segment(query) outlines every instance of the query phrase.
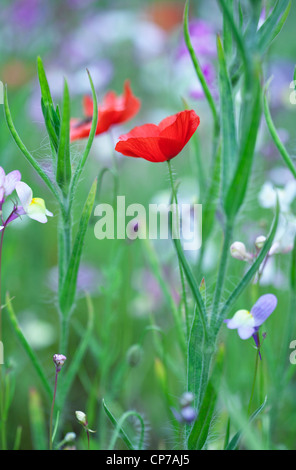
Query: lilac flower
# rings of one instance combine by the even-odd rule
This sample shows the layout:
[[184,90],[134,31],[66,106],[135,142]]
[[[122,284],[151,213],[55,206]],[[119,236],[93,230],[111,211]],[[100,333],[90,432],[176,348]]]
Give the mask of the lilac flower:
[[17,182],[21,180],[21,175],[19,171],[15,170],[11,172],[6,175],[4,170],[1,166],[0,169],[0,210],[6,197],[10,195],[14,190]]
[[192,404],[194,400],[194,395],[190,392],[185,392],[182,396],[179,401],[181,408],[179,412],[175,408],[171,408],[172,412],[174,415],[177,421],[184,424],[185,423],[190,424],[194,421],[195,421],[197,417],[197,413],[195,409],[193,408]]
[[256,335],[258,331],[260,326],[262,325],[275,309],[277,305],[277,298],[272,294],[265,294],[259,298],[255,304],[252,308],[250,312],[246,310],[241,310],[237,311],[232,319],[228,319],[224,320],[224,321],[229,329],[237,329],[239,334],[240,338],[244,340],[250,338],[252,335],[255,341],[259,338]]
[[54,354],[53,359],[53,361],[56,367],[56,371],[59,373],[66,360],[67,359],[66,356],[65,356],[61,354]]

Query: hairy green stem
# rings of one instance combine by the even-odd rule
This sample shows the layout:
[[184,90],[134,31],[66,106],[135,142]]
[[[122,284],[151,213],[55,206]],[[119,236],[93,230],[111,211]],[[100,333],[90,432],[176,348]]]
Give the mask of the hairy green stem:
[[[185,281],[183,269],[181,265],[180,260],[178,260],[180,277],[182,292],[182,299],[184,307],[185,313],[186,326],[187,334],[187,339],[189,336],[190,330],[189,315],[186,291]],[[169,177],[173,195],[173,199],[175,204],[176,210],[177,237],[180,238],[180,221],[177,195],[174,183],[172,168],[170,160],[168,160]]]
[[216,321],[216,319],[218,312],[224,285],[227,266],[229,250],[229,247],[231,240],[233,228],[233,224],[228,220],[225,227],[224,234],[224,239],[222,251],[219,268],[218,276],[216,284],[213,302],[211,319],[210,320],[211,324]]

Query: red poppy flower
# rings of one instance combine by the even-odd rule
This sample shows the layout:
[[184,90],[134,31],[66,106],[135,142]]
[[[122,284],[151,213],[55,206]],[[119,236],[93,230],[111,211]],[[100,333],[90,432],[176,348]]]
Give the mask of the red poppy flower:
[[[102,104],[98,106],[98,122],[96,131],[96,135],[106,132],[112,125],[122,123],[127,121],[136,115],[140,108],[140,100],[133,95],[129,81],[126,81],[124,85],[124,94],[118,97],[115,92],[109,91],[105,96]],[[89,135],[92,123],[93,107],[92,97],[85,96],[83,100],[83,104],[85,120],[71,119],[70,128],[70,140],[73,141],[78,139],[87,138]]]
[[185,110],[162,120],[158,126],[153,124],[146,124],[142,126],[136,127],[127,134],[121,135],[115,149],[124,155],[144,159],[153,162],[163,162],[171,159],[181,152],[196,130],[200,122],[199,118],[196,114],[194,110]]

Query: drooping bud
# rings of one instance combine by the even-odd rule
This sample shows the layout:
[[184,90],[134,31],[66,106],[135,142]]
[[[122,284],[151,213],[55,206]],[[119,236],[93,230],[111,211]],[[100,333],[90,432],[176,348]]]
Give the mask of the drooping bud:
[[53,357],[53,361],[56,367],[56,371],[59,372],[64,364],[67,358],[64,355],[60,354],[55,354]]
[[128,349],[126,358],[128,363],[131,367],[135,367],[136,366],[140,363],[142,359],[143,353],[142,347],[138,344],[134,344]]
[[78,422],[84,426],[85,427],[89,426],[88,425],[87,417],[85,413],[81,411],[75,411],[76,419],[77,417]]
[[252,259],[252,255],[251,254],[247,252],[246,247],[243,242],[236,241],[231,245],[230,250],[231,256],[236,259],[244,261],[249,261]]
[[263,247],[266,241],[266,237],[264,236],[258,236],[255,241],[255,245],[258,250],[261,250]]

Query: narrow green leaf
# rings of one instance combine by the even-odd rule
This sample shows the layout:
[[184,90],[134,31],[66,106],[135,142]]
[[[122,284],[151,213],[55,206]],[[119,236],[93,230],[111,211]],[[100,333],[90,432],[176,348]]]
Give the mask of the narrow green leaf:
[[[201,319],[203,329],[206,336],[207,336],[207,323],[206,310],[204,302],[200,292],[198,284],[193,274],[190,266],[185,256],[179,239],[173,237],[173,242],[180,262],[184,270],[184,273],[190,288],[195,301],[198,307],[199,314]],[[170,212],[170,218],[172,222],[172,215]]]
[[43,98],[41,98],[41,106],[44,118],[44,120],[47,131],[50,141],[50,142],[56,153],[58,146],[58,135],[56,131],[55,127],[52,122],[50,115],[50,110],[49,106],[44,104]]
[[19,325],[12,306],[11,300],[8,294],[6,296],[6,303],[5,305],[7,309],[8,313],[8,317],[11,325],[15,334],[23,347],[38,375],[48,396],[52,400],[53,395],[51,386],[48,381],[40,363],[35,353],[27,341],[23,334]]
[[53,106],[53,101],[51,95],[50,88],[47,79],[46,74],[41,57],[37,57],[37,66],[39,82],[41,91],[41,95],[45,106]]
[[210,348],[204,330],[201,320],[201,317],[195,309],[190,332],[188,344],[187,375],[187,390],[194,394],[194,407],[199,413],[199,411],[208,381],[210,365],[214,348]]
[[265,118],[270,134],[285,163],[295,178],[296,178],[296,169],[294,164],[292,160],[285,147],[281,141],[279,137],[275,126],[273,122],[269,108],[267,96],[267,91],[266,88],[263,97],[263,106]]
[[245,135],[243,141],[243,146],[240,153],[239,159],[234,176],[226,195],[224,204],[225,212],[229,220],[233,220],[243,203],[246,193],[251,173],[256,142],[260,122],[261,112],[261,98],[260,100],[261,89],[258,78],[256,83],[254,83],[253,98],[251,115],[249,119],[249,127],[244,130]]
[[15,128],[13,122],[8,103],[7,87],[5,87],[4,96],[4,108],[6,121],[10,131],[13,138],[20,150],[26,158],[48,187],[55,196],[61,206],[62,206],[60,195],[57,189],[54,185],[49,177],[42,169],[37,162],[30,153],[22,141]]
[[20,449],[22,433],[22,427],[20,426],[18,426],[16,431],[15,442],[14,440],[13,450],[16,451]]
[[257,33],[257,41],[259,52],[262,54],[267,48],[279,33],[288,16],[291,5],[291,0],[278,0],[276,4],[271,13],[267,19],[259,29]]
[[58,150],[57,159],[57,165],[56,178],[59,185],[63,190],[65,192],[70,182],[71,178],[71,170],[70,147],[70,99],[68,85],[65,79],[64,86],[63,108],[62,115],[62,120],[60,130]]
[[113,450],[116,442],[120,434],[123,427],[124,422],[130,417],[136,417],[140,423],[141,427],[141,431],[138,446],[132,446],[137,450],[142,450],[144,441],[145,431],[145,424],[143,419],[141,415],[138,413],[134,411],[127,411],[127,412],[123,414],[121,418],[118,421],[116,427],[114,431],[108,447],[108,450]]
[[233,175],[233,171],[237,160],[237,144],[236,129],[232,89],[230,81],[224,52],[220,38],[218,36],[217,41],[217,45],[219,69],[220,108],[220,122],[222,134],[222,190],[224,195],[225,195],[229,186],[229,183]]
[[207,440],[217,400],[220,379],[223,368],[224,352],[223,348],[220,348],[217,357],[215,366],[211,377],[207,385],[203,400],[199,410],[198,416],[192,427],[188,440],[188,450],[201,450],[204,446]]
[[123,428],[118,426],[118,422],[106,404],[104,398],[102,402],[103,403],[103,407],[105,412],[112,424],[118,431],[120,436],[130,451],[131,450],[135,450],[135,449],[132,443],[127,435],[123,429]]
[[97,187],[97,177],[92,185],[92,186],[84,206],[77,233],[72,252],[69,264],[60,295],[60,304],[61,310],[66,317],[69,314],[73,306],[75,300],[77,277],[82,253],[84,241],[89,221],[93,208]]
[[95,137],[98,119],[98,106],[96,94],[93,82],[89,71],[87,70],[88,75],[90,83],[92,93],[93,107],[93,111],[92,124],[90,132],[86,146],[83,154],[80,159],[71,182],[70,193],[70,209],[72,204],[79,179],[85,165],[91,148]]

